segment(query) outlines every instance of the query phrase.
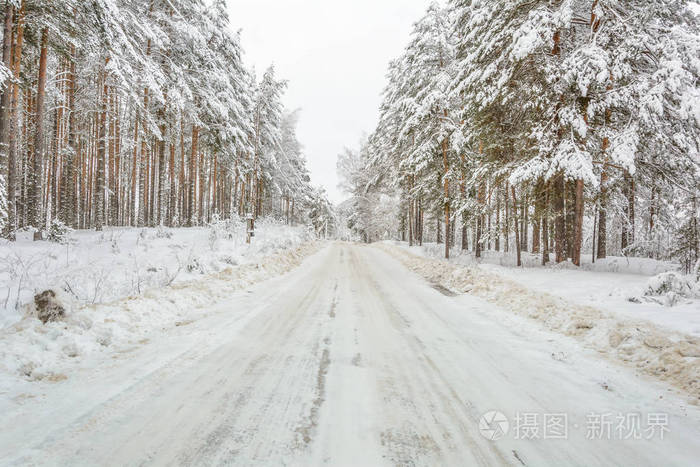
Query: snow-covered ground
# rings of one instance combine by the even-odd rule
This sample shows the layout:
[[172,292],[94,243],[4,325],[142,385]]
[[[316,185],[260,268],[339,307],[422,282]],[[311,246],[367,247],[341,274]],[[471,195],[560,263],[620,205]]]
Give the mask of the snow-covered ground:
[[[244,232],[238,223],[222,223],[206,228],[182,229],[116,229],[101,233],[89,232],[75,233],[75,242],[65,245],[32,242],[24,238],[13,244],[2,246],[6,263],[13,258],[27,267],[20,278],[4,276],[3,288],[19,293],[21,308],[5,310],[5,327],[0,328],[0,391],[12,386],[17,378],[32,380],[60,380],[75,369],[85,365],[84,361],[93,354],[112,355],[129,352],[170,328],[185,326],[209,313],[209,308],[223,301],[233,293],[252,284],[289,271],[320,247],[305,228],[294,228],[268,221],[260,222],[256,237],[250,246],[245,243]],[[56,292],[59,305],[65,306],[65,318],[44,324],[33,315],[33,297],[35,293],[49,288]],[[60,255],[61,251],[68,256],[68,261]]]
[[64,295],[63,299],[72,307],[104,303],[142,294],[150,289],[199,278],[238,265],[258,260],[262,257],[296,246],[311,239],[312,235],[306,227],[290,227],[271,220],[262,220],[258,222],[255,240],[250,246],[245,243],[245,225],[240,220],[214,222],[208,227],[170,229],[166,228],[107,228],[103,232],[87,231],[73,231],[63,244],[48,242],[33,242],[29,232],[20,232],[15,243],[0,238],[0,328],[16,322],[29,312],[26,305],[32,305],[34,294],[50,288],[56,289]]
[[[679,266],[673,263],[641,258],[612,257],[592,263],[589,257],[583,258],[582,268],[578,268],[569,263],[541,267],[541,256],[523,253],[523,268],[516,268],[514,254],[506,255],[494,252],[485,252],[482,260],[476,261],[472,253],[453,248],[451,263],[472,267],[476,266],[485,271],[494,273],[512,280],[530,289],[556,295],[576,304],[594,307],[612,313],[647,320],[670,329],[700,337],[700,298],[685,297],[677,298],[673,306],[669,306],[667,297],[645,297],[644,292],[654,277],[662,273],[674,270]],[[444,245],[427,244],[411,247],[410,251],[416,255],[439,259],[444,257]],[[396,243],[402,247],[409,248],[406,243]]]
[[[468,266],[431,257],[431,248],[409,248],[402,244],[383,243],[378,247],[397,258],[407,267],[433,284],[458,294],[468,294],[484,299],[513,314],[535,320],[547,329],[576,339],[586,346],[615,361],[632,367],[643,373],[668,382],[687,393],[694,404],[700,404],[700,340],[698,336],[678,331],[644,320],[633,318],[601,308],[581,304],[571,300],[557,288],[559,275],[552,274],[548,290],[538,290],[527,287],[507,277],[489,271],[475,264]],[[424,253],[419,255],[412,254],[412,250]]]
[[[0,464],[65,465],[420,465],[578,465],[691,466],[700,458],[700,410],[669,387],[606,360],[572,340],[471,294],[455,296],[432,286],[379,247],[337,243],[315,253],[289,273],[236,292],[225,292],[206,316],[153,335],[149,342],[112,356],[94,354],[64,379],[30,381],[24,378],[0,392],[3,428],[0,432]],[[481,424],[493,410],[503,414],[509,423],[502,439],[492,440],[495,431]],[[559,420],[560,426],[545,423],[546,418]]]

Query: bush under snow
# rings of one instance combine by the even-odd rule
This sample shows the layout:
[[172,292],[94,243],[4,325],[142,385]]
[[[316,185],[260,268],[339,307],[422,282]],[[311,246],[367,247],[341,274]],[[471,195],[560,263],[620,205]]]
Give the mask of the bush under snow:
[[673,306],[679,303],[682,299],[689,298],[700,298],[700,281],[695,277],[691,275],[683,275],[672,271],[659,274],[649,279],[644,294],[645,297],[652,298],[658,297],[665,306]]

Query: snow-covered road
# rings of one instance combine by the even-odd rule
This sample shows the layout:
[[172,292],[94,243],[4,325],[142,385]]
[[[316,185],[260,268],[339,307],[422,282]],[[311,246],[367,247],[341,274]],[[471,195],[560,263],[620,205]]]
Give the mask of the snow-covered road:
[[[105,361],[96,357],[65,381],[28,383],[35,391],[1,402],[0,464],[103,465],[549,465],[693,465],[700,457],[700,411],[661,385],[605,361],[566,338],[545,332],[526,321],[512,327],[512,320],[488,303],[472,296],[455,296],[428,284],[385,253],[371,246],[336,243],[309,258],[295,271],[236,294],[203,319],[174,328],[158,338]],[[509,421],[508,433],[496,442],[486,438],[479,428],[480,416],[491,411],[502,412]],[[566,434],[552,420],[564,421]]]

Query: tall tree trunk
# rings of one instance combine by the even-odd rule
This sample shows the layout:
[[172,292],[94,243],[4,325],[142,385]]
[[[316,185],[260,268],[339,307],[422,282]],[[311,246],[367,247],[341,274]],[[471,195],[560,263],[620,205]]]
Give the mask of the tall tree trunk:
[[510,218],[509,197],[510,185],[508,181],[505,182],[505,188],[503,193],[504,197],[504,212],[503,235],[503,247],[505,253],[509,253],[509,216]]
[[[448,145],[448,140],[444,139],[442,143],[442,147],[444,170],[444,203],[445,225],[445,258],[449,260],[450,246],[450,210],[449,187],[449,181],[448,176],[449,168],[447,155]],[[447,112],[445,109],[445,116],[447,116]]]
[[542,266],[546,265],[549,261],[549,253],[550,249],[549,246],[550,242],[549,235],[549,216],[550,194],[550,182],[546,182],[544,188],[544,201],[541,220],[542,248]]
[[600,203],[598,225],[598,234],[597,257],[599,259],[605,259],[607,255],[607,186],[607,175],[604,168],[601,176]]
[[42,189],[43,146],[44,132],[44,108],[47,68],[48,27],[43,27],[41,34],[40,53],[35,120],[34,148],[32,170],[29,195],[30,205],[29,218],[30,224],[38,230],[34,235],[34,240],[42,240],[42,235],[43,225],[41,213]]
[[177,213],[179,225],[183,225],[184,221],[188,216],[186,215],[187,197],[186,177],[185,176],[186,170],[185,153],[184,130],[184,120],[181,114],[180,121],[180,173],[179,190],[180,194],[179,199],[179,208]]
[[466,215],[462,217],[461,239],[461,249],[464,251],[468,250],[468,229],[467,224]]
[[159,143],[158,166],[157,211],[156,225],[163,225],[165,212],[164,206],[165,204],[165,191],[166,169],[165,155],[166,145],[166,141],[165,137],[167,128],[164,122],[160,125],[161,139]]
[[190,166],[188,204],[188,216],[187,225],[191,228],[195,222],[195,200],[196,194],[195,190],[196,166],[196,161],[198,149],[198,138],[199,128],[193,123],[192,130],[191,155],[190,158]]
[[478,258],[482,257],[485,217],[483,211],[485,207],[486,187],[484,182],[481,182],[479,186],[477,195],[479,208],[478,209],[477,217],[476,234],[474,241],[475,256]]
[[106,204],[106,186],[105,181],[107,160],[106,155],[107,117],[107,95],[108,89],[106,79],[107,77],[106,66],[109,60],[106,58],[101,79],[102,85],[101,106],[98,124],[99,128],[97,163],[97,167],[95,219],[95,227],[97,231],[102,231],[106,217],[105,218]]
[[424,211],[422,207],[422,198],[419,198],[419,246],[423,246],[424,235],[423,237],[424,231]]
[[528,199],[527,195],[523,193],[522,197],[521,208],[521,220],[520,239],[521,251],[527,251],[528,247],[528,224],[529,220]]
[[555,244],[556,262],[559,263],[566,261],[565,214],[565,180],[563,174],[559,174],[553,181],[554,185],[554,200],[555,222]]
[[540,251],[540,220],[535,220],[532,224],[532,250],[531,250],[533,254],[538,254]]
[[522,266],[521,251],[521,247],[520,234],[518,226],[517,207],[517,200],[516,195],[515,186],[511,186],[511,191],[513,202],[513,216],[514,224],[515,238],[517,258],[517,266],[520,267]]
[[139,166],[139,156],[138,158],[140,144],[139,143],[139,128],[140,116],[137,114],[135,118],[134,127],[134,147],[132,156],[131,191],[131,202],[130,213],[131,225],[135,227],[138,225],[138,200],[139,194],[138,189],[140,177],[138,172]]
[[[140,139],[140,162],[138,171],[139,175],[139,198],[138,221],[138,225],[142,226],[147,224],[148,217],[147,213],[148,207],[148,156],[146,119],[142,115],[143,121],[142,119],[143,134]],[[144,108],[147,108],[148,98],[148,89],[145,89],[144,96]]]
[[[610,140],[606,135],[602,140],[603,166],[601,174],[601,195],[598,233],[599,231],[598,242],[598,258],[603,259],[607,257],[607,207],[608,203],[607,196],[607,183],[608,179],[607,170],[607,153],[610,146]],[[612,116],[612,112],[610,108],[606,108],[605,113],[605,126],[610,127]],[[609,79],[609,83],[606,89],[608,92],[612,91],[613,74],[611,70]],[[594,23],[594,30],[597,30],[600,22],[594,14],[591,21]]]
[[60,217],[65,224],[74,228],[77,227],[77,199],[75,187],[75,169],[77,150],[76,143],[75,104],[75,90],[76,84],[75,61],[75,46],[71,45],[68,70],[69,70],[67,87],[68,99],[68,116],[67,121],[68,149],[64,163],[64,186],[61,192],[61,213]]
[[155,134],[152,138],[152,144],[148,159],[149,163],[149,204],[147,221],[147,225],[153,227],[157,221],[157,186],[158,177],[157,179],[158,162],[160,158],[160,141],[156,139]]
[[501,229],[501,190],[500,185],[496,188],[496,199],[495,222],[495,246],[495,251],[500,252],[501,247],[500,243]]
[[596,211],[594,214],[594,221],[592,239],[592,263],[595,264],[596,260],[596,238],[598,215],[598,208],[596,205]]
[[124,164],[122,154],[121,118],[122,112],[121,102],[118,93],[115,97],[114,134],[115,140],[114,144],[115,158],[115,216],[116,222],[120,225],[124,225],[123,218],[124,195],[123,182],[123,166]]
[[565,222],[565,258],[573,258],[574,252],[575,230],[575,184],[568,180],[564,184]]
[[7,179],[7,205],[8,217],[5,229],[4,236],[13,241],[15,240],[15,230],[17,226],[17,212],[16,201],[17,173],[16,169],[17,163],[16,159],[17,149],[19,90],[18,82],[20,74],[23,39],[25,7],[25,0],[22,0],[21,6],[17,16],[17,23],[14,42],[11,55],[12,66],[10,68],[13,74],[13,81],[7,89],[11,90],[10,99],[9,122],[5,122],[9,133],[7,138],[8,144]]
[[628,240],[630,245],[634,244],[636,241],[636,235],[635,228],[636,224],[635,219],[636,213],[635,209],[636,187],[635,181],[633,176],[630,176],[628,195],[628,208],[629,230]]
[[204,153],[202,151],[199,155],[198,185],[198,221],[200,226],[205,220],[205,216],[206,214],[204,210],[205,193],[206,169]]
[[583,234],[584,201],[584,181],[579,178],[576,182],[575,211],[575,228],[573,250],[573,263],[577,266],[581,266],[581,254]]
[[[176,150],[175,143],[171,140],[170,147],[169,176],[169,190],[168,223],[169,226],[174,226],[174,220],[177,214],[177,194],[176,171]],[[172,127],[171,129],[171,139],[172,137]]]
[[[8,70],[12,70],[13,27],[14,7],[11,2],[6,2],[2,54],[2,59],[3,63]],[[2,151],[2,157],[4,163],[4,157],[7,151],[7,145],[9,133],[7,129],[10,111],[10,105],[12,90],[12,86],[8,83],[2,93],[0,100],[0,151]]]
[[413,228],[413,202],[409,197],[408,208],[408,236],[409,246],[412,247],[413,245],[413,233],[414,235]]
[[109,136],[108,140],[109,154],[109,171],[110,189],[108,190],[109,196],[109,214],[108,221],[110,225],[118,225],[119,219],[119,158],[117,146],[117,121],[118,111],[116,101],[116,88],[113,87],[109,89],[109,103],[108,120]]
[[635,184],[633,176],[626,172],[624,178],[625,187],[624,192],[626,199],[626,204],[624,207],[625,218],[622,223],[621,248],[624,251],[635,242],[635,210],[634,205],[635,201]]

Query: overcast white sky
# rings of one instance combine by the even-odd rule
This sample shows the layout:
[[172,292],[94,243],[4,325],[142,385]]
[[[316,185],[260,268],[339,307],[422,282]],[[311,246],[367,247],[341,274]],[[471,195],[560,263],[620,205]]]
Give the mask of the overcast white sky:
[[337,188],[336,157],[345,147],[355,147],[364,133],[370,133],[376,125],[380,94],[384,87],[388,62],[399,55],[408,41],[413,23],[419,19],[431,0],[227,0],[233,28],[242,29],[242,40],[247,62],[255,66],[259,76],[268,65],[274,62],[279,77],[290,80],[285,102],[290,109],[301,108],[302,112],[297,135],[304,146],[314,185],[324,185],[332,202],[342,201],[343,197]]

